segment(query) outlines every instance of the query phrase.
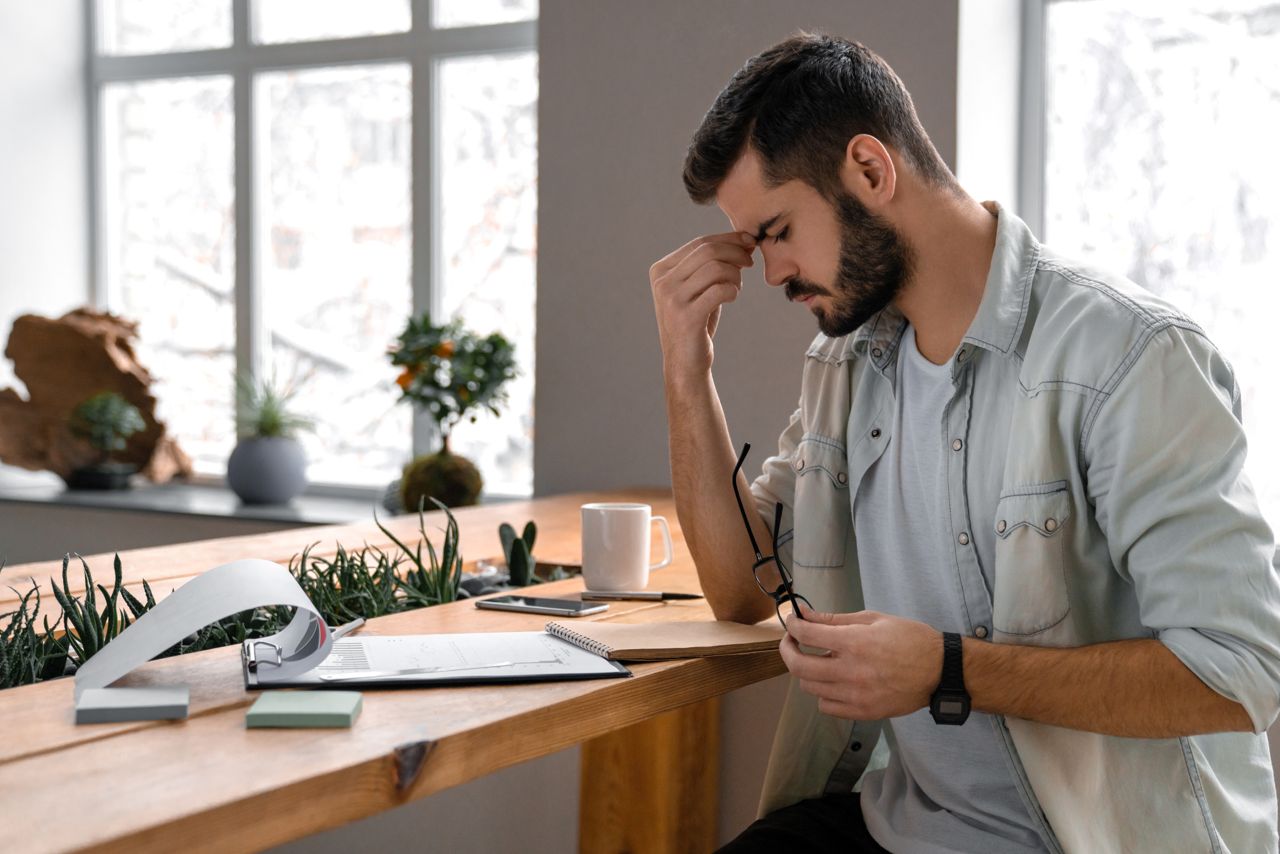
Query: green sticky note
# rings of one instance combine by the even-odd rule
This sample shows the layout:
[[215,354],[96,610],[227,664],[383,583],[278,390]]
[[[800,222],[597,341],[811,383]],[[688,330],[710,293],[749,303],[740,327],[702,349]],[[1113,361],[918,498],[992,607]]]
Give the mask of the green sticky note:
[[362,709],[362,693],[349,691],[329,691],[270,690],[263,693],[248,711],[246,717],[246,727],[251,728],[274,727],[278,728],[351,727]]

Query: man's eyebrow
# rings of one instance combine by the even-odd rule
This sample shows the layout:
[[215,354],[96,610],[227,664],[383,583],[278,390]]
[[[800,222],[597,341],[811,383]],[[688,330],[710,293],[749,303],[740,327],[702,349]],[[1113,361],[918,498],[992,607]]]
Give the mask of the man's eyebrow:
[[766,232],[785,214],[779,212],[760,224],[754,238],[757,243],[763,241],[766,236]]

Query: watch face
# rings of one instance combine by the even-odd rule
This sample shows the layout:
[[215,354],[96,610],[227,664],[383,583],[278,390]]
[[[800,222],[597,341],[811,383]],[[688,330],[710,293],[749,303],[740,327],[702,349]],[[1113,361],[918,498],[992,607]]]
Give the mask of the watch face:
[[966,693],[937,692],[932,699],[930,707],[930,712],[936,723],[957,725],[962,724],[967,720],[971,709],[970,699]]

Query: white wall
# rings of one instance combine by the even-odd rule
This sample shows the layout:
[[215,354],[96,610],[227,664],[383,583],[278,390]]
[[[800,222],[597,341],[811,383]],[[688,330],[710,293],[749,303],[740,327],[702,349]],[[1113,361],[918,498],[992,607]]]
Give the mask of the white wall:
[[[55,315],[88,301],[88,224],[86,184],[87,148],[82,3],[63,0],[50,3],[0,3],[0,161],[0,317],[0,347],[7,341],[13,318],[27,312]],[[0,358],[0,389],[14,384],[9,360]]]

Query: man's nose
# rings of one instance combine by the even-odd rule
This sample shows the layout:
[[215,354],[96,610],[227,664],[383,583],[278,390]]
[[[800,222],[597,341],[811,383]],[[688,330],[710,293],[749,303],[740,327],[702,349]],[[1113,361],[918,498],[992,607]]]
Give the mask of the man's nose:
[[764,260],[764,278],[767,284],[775,287],[783,285],[798,275],[798,268],[789,258],[777,252],[767,252],[762,249],[761,253]]

